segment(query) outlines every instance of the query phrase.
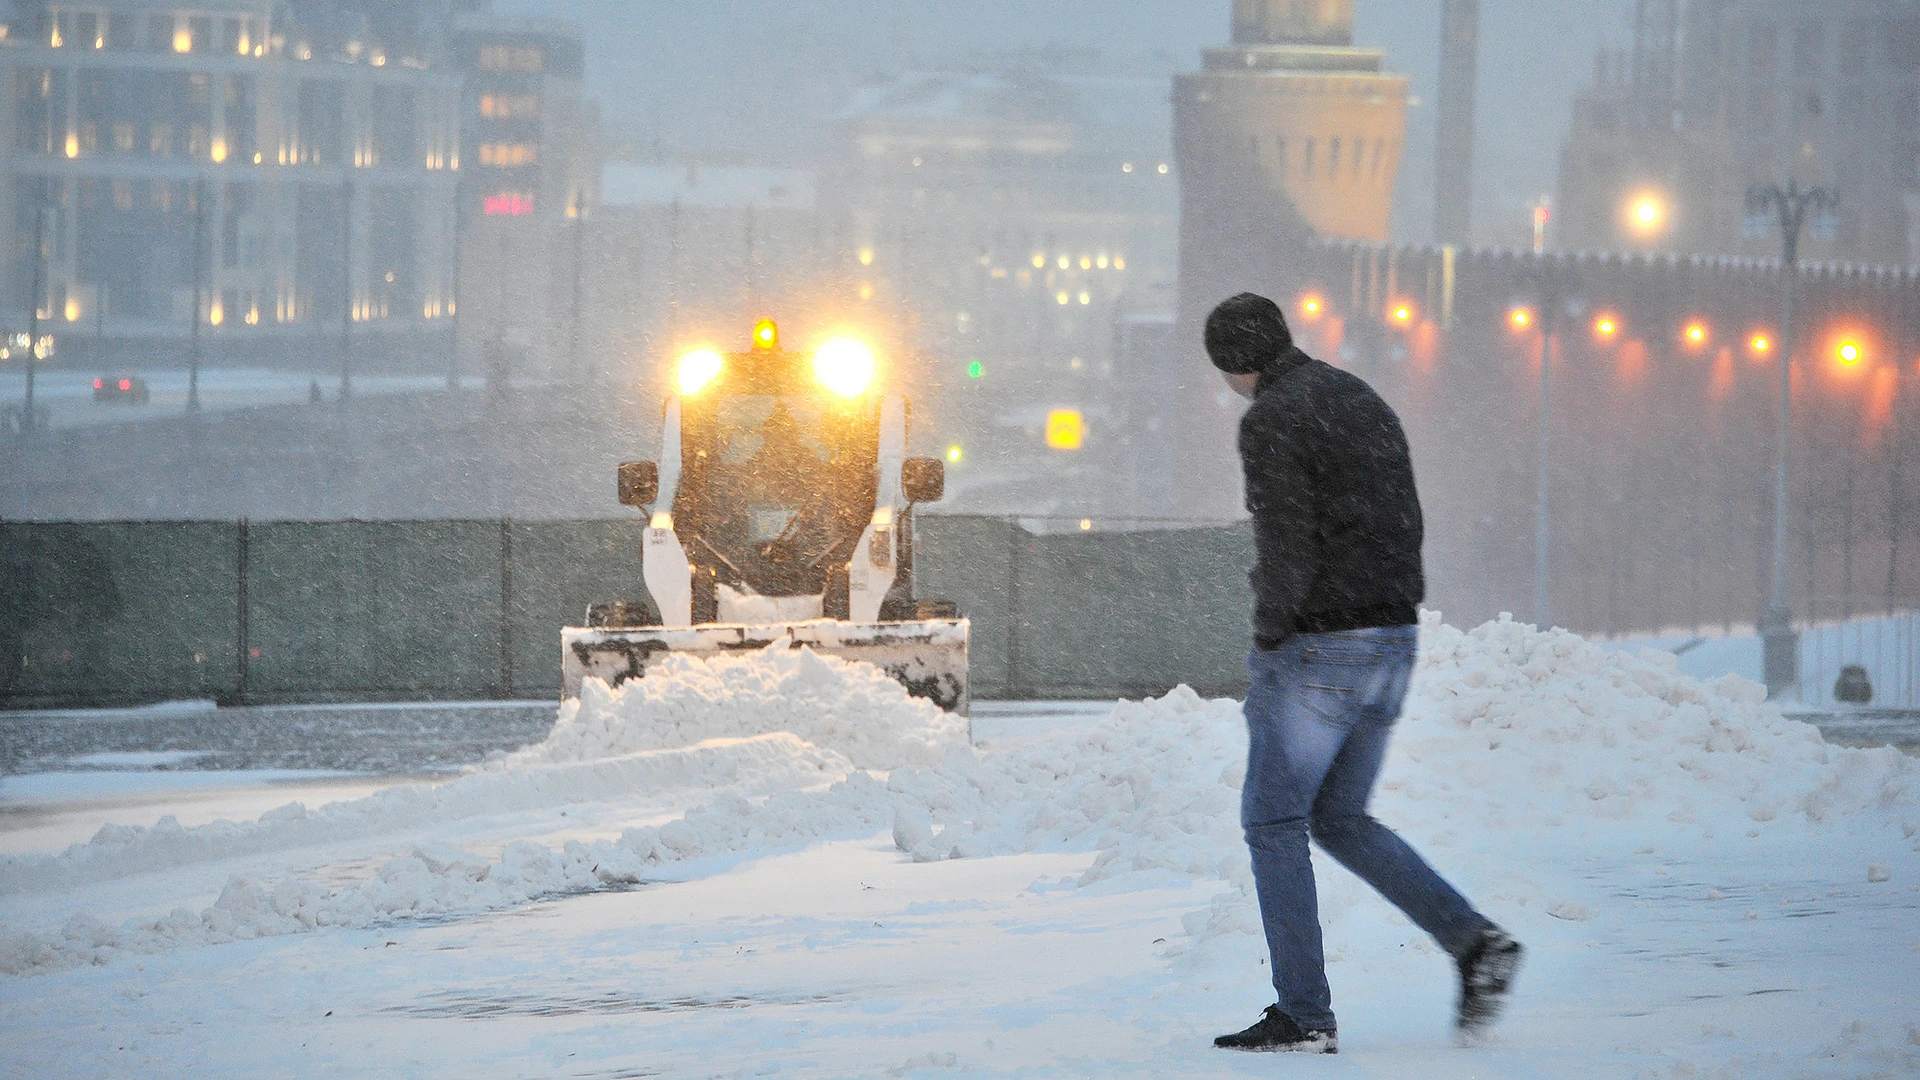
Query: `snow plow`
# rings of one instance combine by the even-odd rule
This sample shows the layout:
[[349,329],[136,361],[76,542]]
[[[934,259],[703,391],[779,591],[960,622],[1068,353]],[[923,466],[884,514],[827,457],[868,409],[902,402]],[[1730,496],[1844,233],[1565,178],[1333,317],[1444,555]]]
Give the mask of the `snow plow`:
[[968,624],[951,601],[919,598],[915,591],[914,508],[944,496],[944,461],[906,456],[909,409],[904,396],[881,391],[872,350],[852,337],[829,340],[810,355],[782,350],[777,325],[762,319],[746,352],[695,350],[679,359],[676,393],[665,402],[660,459],[623,463],[618,468],[618,500],[649,515],[640,558],[650,601],[613,600],[589,606],[585,626],[563,628],[563,698],[576,697],[589,676],[614,685],[642,677],[662,656],[787,647],[877,664],[914,695],[962,716],[970,710],[967,675]]

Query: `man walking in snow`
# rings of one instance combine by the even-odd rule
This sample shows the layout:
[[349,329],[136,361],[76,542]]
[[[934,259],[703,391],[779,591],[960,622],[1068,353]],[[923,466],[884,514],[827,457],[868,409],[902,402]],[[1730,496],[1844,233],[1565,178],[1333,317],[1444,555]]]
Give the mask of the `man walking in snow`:
[[1521,946],[1477,911],[1398,836],[1368,815],[1368,803],[1410,681],[1417,643],[1417,605],[1424,599],[1423,524],[1405,433],[1392,409],[1361,379],[1311,358],[1295,346],[1281,310],[1267,298],[1244,293],[1221,304],[1207,320],[1205,342],[1210,357],[1235,391],[1253,401],[1238,433],[1248,504],[1254,523],[1257,563],[1250,577],[1255,596],[1256,647],[1249,659],[1251,684],[1244,708],[1250,743],[1241,809],[1278,999],[1251,1028],[1214,1040],[1223,1049],[1337,1053],[1337,1030],[1326,975],[1308,836],[1432,935],[1455,959],[1461,982],[1457,1021],[1462,1036],[1475,1036],[1496,1018],[1521,959]]

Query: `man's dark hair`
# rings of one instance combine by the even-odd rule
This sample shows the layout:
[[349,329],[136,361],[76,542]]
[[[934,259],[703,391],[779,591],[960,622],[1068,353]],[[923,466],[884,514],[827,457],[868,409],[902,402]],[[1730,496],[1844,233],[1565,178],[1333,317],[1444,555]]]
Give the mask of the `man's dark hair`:
[[1292,336],[1281,309],[1271,299],[1251,293],[1243,293],[1221,303],[1209,316],[1205,330],[1205,347],[1214,365],[1225,373],[1242,375],[1262,372],[1293,346]]

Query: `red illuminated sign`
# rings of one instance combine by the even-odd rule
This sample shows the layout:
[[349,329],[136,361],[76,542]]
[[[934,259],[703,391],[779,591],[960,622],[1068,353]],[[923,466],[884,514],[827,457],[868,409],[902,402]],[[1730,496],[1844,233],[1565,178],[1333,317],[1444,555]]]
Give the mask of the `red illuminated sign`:
[[534,201],[531,194],[508,192],[485,197],[483,201],[483,213],[487,216],[526,216],[534,213]]

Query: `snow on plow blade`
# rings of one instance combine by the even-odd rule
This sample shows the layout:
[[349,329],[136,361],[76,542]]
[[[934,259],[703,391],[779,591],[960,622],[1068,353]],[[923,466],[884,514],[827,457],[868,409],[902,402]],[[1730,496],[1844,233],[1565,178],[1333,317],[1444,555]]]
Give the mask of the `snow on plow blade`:
[[630,679],[644,678],[655,658],[670,653],[708,654],[762,649],[779,643],[791,648],[807,647],[820,654],[876,664],[904,686],[914,696],[928,699],[944,710],[964,716],[969,714],[968,663],[969,622],[963,618],[862,624],[829,620],[757,625],[718,624],[676,629],[655,628],[605,629],[571,627],[563,629],[563,698],[576,698],[586,677],[599,677],[613,687]]

